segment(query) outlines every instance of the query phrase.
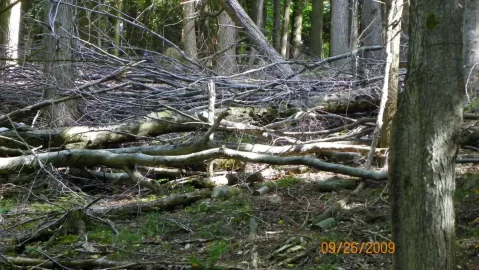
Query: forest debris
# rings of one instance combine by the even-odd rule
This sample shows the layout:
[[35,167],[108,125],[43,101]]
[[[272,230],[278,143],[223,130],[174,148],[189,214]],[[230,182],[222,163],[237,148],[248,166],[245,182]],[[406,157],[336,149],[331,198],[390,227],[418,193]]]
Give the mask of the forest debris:
[[336,220],[333,218],[331,217],[312,225],[311,227],[313,228],[322,230],[322,231],[331,229],[332,228],[336,226]]

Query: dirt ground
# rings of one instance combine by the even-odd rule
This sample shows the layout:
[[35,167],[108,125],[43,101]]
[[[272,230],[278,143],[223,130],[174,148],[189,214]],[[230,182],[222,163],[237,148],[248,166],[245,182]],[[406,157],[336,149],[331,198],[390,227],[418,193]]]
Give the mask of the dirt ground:
[[[194,204],[169,211],[142,212],[140,208],[135,216],[117,217],[111,220],[118,232],[117,236],[107,224],[92,223],[87,225],[87,234],[81,236],[68,234],[51,239],[40,239],[20,248],[13,245],[15,238],[35,230],[54,219],[45,215],[70,208],[91,195],[53,192],[31,192],[28,199],[25,194],[14,196],[3,187],[3,198],[0,202],[0,255],[13,257],[28,257],[61,262],[85,259],[98,259],[120,262],[116,267],[80,267],[63,269],[318,269],[391,269],[393,246],[391,240],[387,189],[385,183],[372,182],[335,217],[335,224],[328,229],[320,229],[310,225],[325,208],[349,194],[351,190],[326,192],[319,191],[315,182],[335,175],[327,173],[309,173],[287,176],[270,183],[271,190],[263,196],[252,196],[252,191],[262,185],[240,187],[242,192],[225,200],[215,199],[201,200]],[[468,173],[476,172],[475,166],[463,166],[459,170],[455,199],[458,269],[479,269],[479,189],[466,187]],[[130,196],[132,190],[120,190],[114,195],[104,195],[97,205],[123,204],[135,200],[150,201],[158,198],[152,195]],[[190,192],[194,188],[190,186],[181,186],[174,193]],[[3,264],[0,256],[0,269],[9,269],[7,264]],[[40,266],[22,269],[44,269]],[[62,269],[59,263],[56,268]]]

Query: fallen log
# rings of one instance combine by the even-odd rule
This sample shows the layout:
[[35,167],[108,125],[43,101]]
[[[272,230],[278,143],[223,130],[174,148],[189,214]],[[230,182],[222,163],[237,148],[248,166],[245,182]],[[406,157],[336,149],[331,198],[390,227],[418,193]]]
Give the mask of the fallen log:
[[333,164],[321,161],[317,159],[308,157],[280,157],[268,154],[261,154],[239,151],[228,149],[224,147],[206,150],[199,152],[190,154],[174,156],[154,156],[141,153],[127,154],[116,154],[106,150],[68,150],[17,157],[5,158],[0,158],[0,174],[8,174],[16,172],[23,172],[34,171],[42,168],[47,164],[57,167],[64,167],[68,166],[78,168],[104,166],[122,169],[125,167],[138,165],[147,166],[158,166],[162,165],[173,166],[178,166],[186,164],[193,164],[201,162],[205,160],[222,158],[235,159],[245,162],[262,163],[274,165],[304,165],[315,169],[375,180],[383,180],[387,179],[387,174],[363,170],[343,165]]
[[205,189],[189,193],[174,195],[159,199],[154,201],[146,202],[133,202],[125,204],[119,204],[111,205],[103,207],[95,207],[88,210],[89,214],[97,216],[110,216],[131,215],[135,215],[139,214],[139,211],[143,212],[154,211],[159,211],[170,210],[175,208],[179,206],[185,206],[193,204],[197,201],[211,197],[212,193],[212,189]]

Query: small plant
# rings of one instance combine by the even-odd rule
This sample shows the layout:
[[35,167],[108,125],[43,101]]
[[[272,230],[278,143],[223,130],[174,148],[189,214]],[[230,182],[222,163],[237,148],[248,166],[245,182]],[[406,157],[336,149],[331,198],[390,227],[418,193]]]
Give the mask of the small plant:
[[0,214],[3,214],[9,212],[14,208],[15,204],[12,200],[10,200],[2,199],[1,201],[0,199]]
[[301,180],[293,176],[288,176],[286,177],[278,180],[274,183],[279,187],[290,187],[295,185],[301,182]]
[[141,226],[139,234],[143,235],[147,237],[152,237],[158,235],[160,231],[161,217],[162,215],[159,213],[150,213],[143,217],[144,221]]
[[229,244],[225,241],[221,240],[222,241],[215,241],[209,250],[208,255],[208,257],[206,261],[208,266],[213,266],[224,253],[228,252],[229,248]]
[[118,236],[118,242],[124,244],[130,244],[137,243],[142,239],[141,235],[135,232],[131,231],[121,231]]
[[96,226],[93,230],[89,231],[88,236],[89,240],[99,242],[105,244],[110,244],[112,243],[115,236],[111,230],[105,226]]

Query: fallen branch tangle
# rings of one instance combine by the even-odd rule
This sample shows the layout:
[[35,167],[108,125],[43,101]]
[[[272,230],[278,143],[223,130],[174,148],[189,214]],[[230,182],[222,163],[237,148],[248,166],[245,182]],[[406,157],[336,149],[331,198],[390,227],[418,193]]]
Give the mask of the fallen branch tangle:
[[[90,175],[96,175],[95,169],[104,166],[122,171],[121,179],[147,187],[156,192],[161,191],[161,185],[156,181],[142,175],[137,166],[160,167],[181,167],[187,164],[198,164],[217,158],[235,159],[247,162],[277,165],[304,165],[315,169],[375,180],[386,180],[386,173],[379,173],[347,166],[328,163],[306,155],[321,154],[325,156],[333,156],[342,153],[366,156],[370,149],[361,139],[368,135],[374,127],[375,118],[351,119],[341,113],[366,112],[378,107],[380,95],[376,90],[379,82],[378,78],[354,80],[344,79],[301,80],[295,76],[365,50],[378,50],[382,47],[365,47],[351,53],[328,58],[315,63],[271,61],[270,67],[286,64],[299,67],[288,76],[296,78],[288,80],[276,79],[268,74],[265,80],[248,80],[245,75],[263,75],[269,68],[254,69],[228,77],[220,76],[192,65],[183,64],[182,73],[172,67],[180,62],[162,55],[155,55],[149,62],[133,61],[121,68],[114,68],[69,91],[69,96],[39,102],[0,116],[0,122],[8,122],[50,105],[81,98],[89,102],[89,106],[101,108],[98,114],[92,114],[92,118],[102,118],[107,115],[107,121],[54,129],[49,128],[37,129],[21,127],[0,133],[0,154],[5,157],[0,159],[0,174],[6,175],[21,172],[29,172],[43,168],[48,164],[57,167],[68,167],[90,170]],[[202,110],[208,107],[209,100],[207,86],[211,81],[215,86],[216,96],[222,98],[214,102],[217,108],[228,107],[228,111],[218,109],[214,124]],[[183,134],[187,140],[175,140],[171,143],[165,142],[162,137]],[[384,157],[386,149],[377,149],[372,152],[376,157]],[[473,134],[463,141],[469,143],[476,139]],[[255,143],[241,143],[244,136]],[[119,114],[119,121],[112,121],[112,115]],[[226,138],[232,134],[236,134],[233,140]],[[207,139],[214,132],[215,140]],[[475,115],[466,115],[474,120]],[[153,145],[144,144],[151,141]]]

